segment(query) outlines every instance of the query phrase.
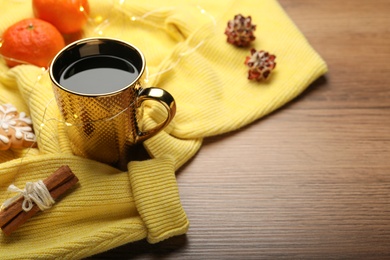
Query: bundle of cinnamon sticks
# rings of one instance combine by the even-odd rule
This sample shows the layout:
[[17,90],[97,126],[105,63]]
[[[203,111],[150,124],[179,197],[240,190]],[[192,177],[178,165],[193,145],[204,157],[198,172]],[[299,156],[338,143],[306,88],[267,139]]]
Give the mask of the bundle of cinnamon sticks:
[[[34,203],[32,209],[26,212],[22,208],[24,198],[23,196],[6,208],[0,211],[0,226],[3,232],[8,236],[35,214],[40,211],[39,207]],[[56,170],[53,174],[43,181],[52,198],[55,200],[76,184],[78,182],[78,178],[74,174],[68,166],[63,166]]]

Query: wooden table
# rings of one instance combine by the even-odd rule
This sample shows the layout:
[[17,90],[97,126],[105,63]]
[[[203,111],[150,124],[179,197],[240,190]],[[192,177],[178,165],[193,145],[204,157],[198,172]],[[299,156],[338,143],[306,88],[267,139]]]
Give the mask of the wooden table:
[[128,244],[96,256],[91,259],[174,259],[298,259],[338,258],[343,259],[390,259],[390,0],[278,0],[313,46],[326,61],[329,67],[329,73],[312,84],[303,95],[278,111],[237,132],[207,139],[199,153],[177,173],[178,182],[183,205],[191,224],[188,234],[170,239],[159,244],[151,245],[144,241]]

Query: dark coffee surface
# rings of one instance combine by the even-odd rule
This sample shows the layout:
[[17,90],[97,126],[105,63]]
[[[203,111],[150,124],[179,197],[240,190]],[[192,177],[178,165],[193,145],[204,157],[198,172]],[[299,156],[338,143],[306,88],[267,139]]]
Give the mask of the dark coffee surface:
[[60,78],[59,83],[65,88],[73,92],[92,95],[97,94],[106,94],[118,91],[129,85],[138,77],[139,73],[135,67],[128,61],[118,57],[107,55],[100,55],[96,56],[92,56],[83,58],[71,64],[65,69]]

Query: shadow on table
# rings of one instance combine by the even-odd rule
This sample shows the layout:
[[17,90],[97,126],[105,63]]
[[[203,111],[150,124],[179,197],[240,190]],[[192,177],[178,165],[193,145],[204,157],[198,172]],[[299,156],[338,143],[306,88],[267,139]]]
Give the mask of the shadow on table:
[[[150,244],[145,240],[143,240],[127,244],[97,255],[87,258],[92,260],[109,259],[163,259],[172,257],[187,248],[189,243],[188,239],[186,235],[176,236],[156,244]],[[290,102],[279,109],[259,120],[267,119],[266,118],[281,110],[289,109],[301,102],[312,99],[321,98],[321,94],[315,96],[315,93],[321,92],[327,84],[327,79],[324,75],[315,81],[300,95]],[[143,146],[140,144],[134,149],[135,153],[131,155],[134,160],[145,160],[150,159],[150,157]],[[222,135],[205,138],[204,145],[209,145],[228,137],[237,134],[238,131],[234,131]],[[177,172],[177,176],[192,162],[193,158],[192,158],[182,166]],[[256,121],[240,129],[240,131],[251,126],[251,125],[256,124]]]
[[131,243],[115,248],[103,253],[102,253],[85,259],[94,260],[117,259],[141,259],[147,256],[148,259],[162,259],[170,257],[173,254],[177,254],[178,251],[185,249],[188,243],[186,234],[168,239],[156,244],[150,244],[145,240],[143,240]]

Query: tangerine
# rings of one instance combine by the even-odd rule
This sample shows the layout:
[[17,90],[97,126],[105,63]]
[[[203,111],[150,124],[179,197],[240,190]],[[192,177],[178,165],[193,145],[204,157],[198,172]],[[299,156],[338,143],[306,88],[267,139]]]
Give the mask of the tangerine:
[[20,21],[12,25],[3,33],[0,53],[7,58],[6,62],[9,67],[12,67],[22,63],[28,63],[42,67],[48,67],[51,61],[54,57],[65,45],[64,39],[59,31],[54,26],[47,22],[36,18],[29,18]]
[[74,33],[80,31],[87,21],[89,13],[89,5],[87,0],[34,0],[32,1],[34,16],[51,23],[63,34],[69,34]]

